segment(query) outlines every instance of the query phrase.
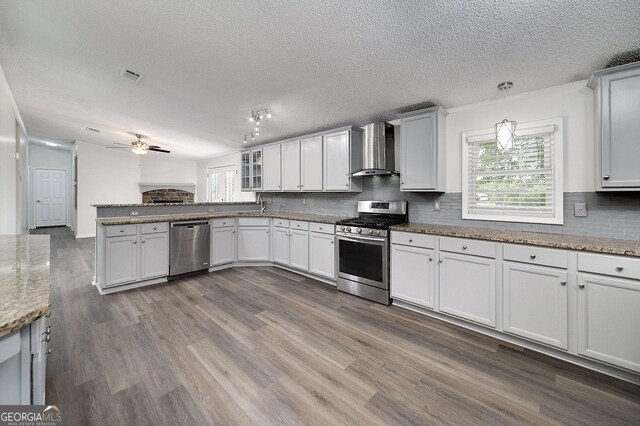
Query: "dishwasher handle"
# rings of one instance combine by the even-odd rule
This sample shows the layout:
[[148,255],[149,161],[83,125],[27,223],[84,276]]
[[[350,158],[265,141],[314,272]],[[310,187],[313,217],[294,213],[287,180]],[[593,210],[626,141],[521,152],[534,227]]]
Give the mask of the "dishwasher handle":
[[206,221],[201,221],[197,222],[177,222],[171,223],[171,228],[174,228],[185,227],[189,229],[194,229],[198,226],[207,226],[210,224]]

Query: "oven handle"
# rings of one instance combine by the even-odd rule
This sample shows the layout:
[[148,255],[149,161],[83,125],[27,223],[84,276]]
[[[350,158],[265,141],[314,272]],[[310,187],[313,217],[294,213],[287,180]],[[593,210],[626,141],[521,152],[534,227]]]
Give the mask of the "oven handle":
[[339,240],[342,240],[354,242],[367,242],[367,241],[384,243],[387,239],[385,238],[368,237],[362,236],[353,238],[340,235],[336,235]]

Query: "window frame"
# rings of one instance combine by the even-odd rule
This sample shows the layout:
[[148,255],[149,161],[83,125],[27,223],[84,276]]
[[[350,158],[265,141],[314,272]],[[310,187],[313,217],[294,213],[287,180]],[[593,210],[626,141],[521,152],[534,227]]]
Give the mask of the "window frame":
[[[463,132],[461,137],[462,143],[462,180],[461,184],[462,190],[462,220],[475,220],[540,224],[555,224],[562,225],[564,221],[564,211],[563,207],[564,193],[563,177],[564,173],[564,162],[563,158],[564,146],[564,133],[563,118],[555,118],[517,124],[515,136],[520,137],[544,133],[553,133],[553,151],[552,168],[553,180],[552,195],[553,199],[552,204],[553,214],[550,218],[533,213],[520,215],[471,213],[469,211],[469,140],[476,142],[482,140],[488,140],[495,139],[495,132],[494,128]],[[547,130],[553,125],[552,131]]]

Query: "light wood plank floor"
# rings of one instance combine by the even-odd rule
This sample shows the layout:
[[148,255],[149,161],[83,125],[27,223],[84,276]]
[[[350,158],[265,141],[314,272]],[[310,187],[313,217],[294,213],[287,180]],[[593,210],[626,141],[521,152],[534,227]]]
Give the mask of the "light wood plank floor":
[[67,229],[57,228],[39,232],[52,234],[52,354],[48,363],[47,400],[62,406],[66,424],[78,425],[333,424],[449,424],[453,425],[512,424],[640,424],[640,388],[521,348],[511,346],[402,309],[378,305],[339,292],[327,285],[272,267],[233,269],[104,297],[91,284],[94,262],[94,239],[75,240]]

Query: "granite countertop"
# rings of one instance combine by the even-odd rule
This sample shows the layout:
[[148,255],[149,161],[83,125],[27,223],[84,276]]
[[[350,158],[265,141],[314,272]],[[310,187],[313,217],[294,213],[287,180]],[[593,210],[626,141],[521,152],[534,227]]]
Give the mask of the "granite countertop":
[[330,224],[334,224],[345,217],[307,214],[301,213],[267,211],[263,214],[258,211],[237,211],[235,212],[190,213],[185,214],[150,215],[142,216],[131,216],[100,218],[96,219],[96,223],[104,225],[118,225],[163,222],[171,222],[197,220],[206,220],[218,218],[253,217],[275,218],[284,219],[305,221]]
[[508,231],[476,227],[467,227],[410,223],[392,226],[391,230],[398,231],[422,233],[434,235],[476,239],[517,244],[523,244],[563,249],[640,257],[640,241],[566,235],[562,234],[541,233],[521,231]]
[[175,206],[188,206],[211,205],[247,205],[256,204],[256,201],[240,201],[236,202],[205,202],[183,203],[179,202],[175,203],[148,203],[126,204],[92,204],[91,207],[104,208],[129,207],[152,207]]
[[0,337],[31,323],[49,312],[50,298],[50,243],[49,236],[43,235],[20,235],[16,236],[0,236]]

